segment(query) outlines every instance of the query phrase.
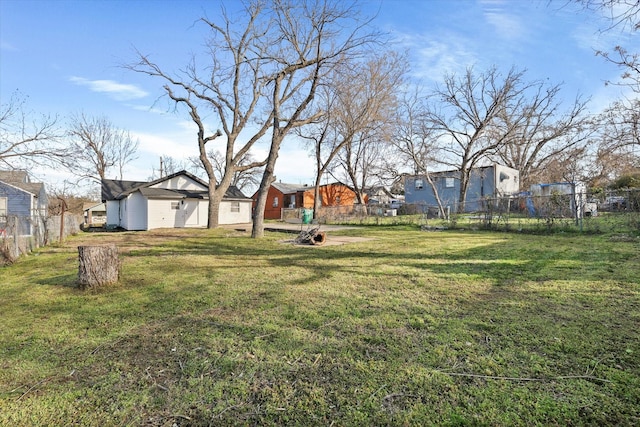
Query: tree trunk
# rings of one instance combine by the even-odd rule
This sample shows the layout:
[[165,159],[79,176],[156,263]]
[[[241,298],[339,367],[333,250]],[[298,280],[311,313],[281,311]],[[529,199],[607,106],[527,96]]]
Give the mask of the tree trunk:
[[107,245],[103,246],[78,246],[79,258],[78,282],[80,289],[97,288],[109,284],[117,282],[119,278],[121,264],[119,259],[118,250],[115,245]]
[[258,192],[258,196],[253,216],[252,234],[251,235],[252,238],[260,238],[264,236],[264,213],[267,201],[268,191],[272,183],[275,181],[274,174],[275,163],[277,158],[277,150],[279,147],[279,143],[274,154],[273,150],[269,157]]
[[217,228],[219,225],[219,214],[220,206],[224,193],[222,195],[219,187],[213,191],[209,190],[208,213],[208,217],[207,228]]

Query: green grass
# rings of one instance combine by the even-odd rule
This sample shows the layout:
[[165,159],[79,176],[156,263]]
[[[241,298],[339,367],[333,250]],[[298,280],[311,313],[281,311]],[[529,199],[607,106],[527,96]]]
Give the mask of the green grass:
[[[69,239],[64,246],[43,248],[0,271],[0,425],[344,425],[639,425],[640,419],[640,245],[636,240],[611,238],[604,235],[530,235],[465,231],[421,232],[410,226],[347,229],[340,233],[373,239],[341,246],[297,247],[279,242],[291,236],[271,233],[259,241],[230,230],[186,230],[131,233],[87,234]],[[80,291],[76,286],[77,244],[100,244],[109,239],[121,247],[123,266],[121,282],[98,291]]]
[[412,226],[466,230],[484,230],[505,231],[532,234],[572,233],[577,234],[616,234],[627,237],[640,239],[640,212],[629,211],[631,212],[600,212],[596,217],[585,217],[577,221],[571,217],[544,217],[534,218],[515,213],[490,215],[481,213],[461,214],[454,214],[449,221],[435,218],[431,220],[420,214],[406,215],[400,215],[392,217],[368,216],[336,218],[329,221],[329,223],[347,225],[376,226]]

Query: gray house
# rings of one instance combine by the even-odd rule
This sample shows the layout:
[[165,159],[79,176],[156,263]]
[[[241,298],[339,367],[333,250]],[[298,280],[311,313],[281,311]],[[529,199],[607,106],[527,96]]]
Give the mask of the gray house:
[[22,229],[18,233],[22,235],[31,235],[33,232],[31,218],[38,216],[46,216],[47,210],[48,200],[44,184],[31,182],[26,171],[0,171],[0,229],[5,230],[7,222],[7,217],[12,216],[18,217],[22,219],[28,219],[20,221]]
[[[519,171],[505,166],[495,164],[490,166],[474,168],[470,172],[468,187],[464,205],[464,212],[482,211],[484,201],[489,198],[515,194],[519,191]],[[449,171],[433,172],[429,174],[444,208],[449,207],[454,213],[459,205],[460,183],[460,171]],[[433,207],[438,206],[434,190],[425,175],[410,175],[405,178],[405,203],[410,204],[422,205],[426,207]]]

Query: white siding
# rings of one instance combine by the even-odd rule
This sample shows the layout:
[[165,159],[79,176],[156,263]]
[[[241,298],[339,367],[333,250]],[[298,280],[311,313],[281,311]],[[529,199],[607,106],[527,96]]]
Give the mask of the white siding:
[[208,211],[209,213],[208,205],[209,201],[207,200],[200,200],[198,206],[199,214],[200,226],[205,227],[207,226],[208,222]]
[[495,165],[495,183],[496,189],[497,194],[505,195],[514,194],[519,192],[519,171],[505,166],[499,165]]
[[114,226],[121,226],[120,219],[120,210],[119,208],[120,204],[120,200],[106,200],[107,221],[107,225]]
[[[236,224],[251,223],[252,200],[243,200],[237,201],[223,200],[220,205],[219,216],[219,224]],[[232,212],[232,205],[234,202],[239,204],[239,212]]]
[[184,213],[179,209],[172,209],[171,206],[172,202],[179,202],[179,200],[165,199],[148,199],[148,229],[163,228],[175,228],[184,226]]
[[138,190],[127,197],[127,212],[126,216],[127,220],[127,225],[125,228],[129,230],[147,230],[148,225],[147,214],[147,200]]
[[[148,199],[148,229],[161,228],[205,227],[207,223],[207,200],[187,199],[183,200],[177,199]],[[178,203],[179,209],[172,209],[172,203]]]
[[152,186],[149,188],[157,188],[177,190],[203,191],[207,191],[207,188],[185,176],[180,175],[169,180],[163,181]]

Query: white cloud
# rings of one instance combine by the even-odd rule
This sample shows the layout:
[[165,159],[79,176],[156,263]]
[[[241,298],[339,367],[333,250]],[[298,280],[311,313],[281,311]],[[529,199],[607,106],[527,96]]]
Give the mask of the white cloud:
[[492,25],[501,38],[511,41],[515,41],[521,39],[526,34],[525,27],[519,18],[519,17],[496,8],[491,8],[484,12],[484,15],[488,23]]
[[68,79],[78,85],[87,87],[92,91],[101,93],[105,93],[111,97],[119,101],[124,101],[143,98],[147,96],[148,93],[135,85],[119,83],[112,80],[91,80],[81,77],[73,76]]
[[[297,184],[313,184],[315,177],[315,166],[314,161],[310,156],[307,150],[297,147],[291,147],[283,146],[278,156],[275,170],[276,180],[284,183]],[[268,147],[260,147],[250,150],[256,159],[264,159],[268,154]]]
[[450,37],[447,42],[441,41],[447,38],[442,38],[439,40],[423,40],[414,51],[416,56],[414,62],[413,73],[419,78],[441,81],[444,75],[453,72],[458,72],[478,62],[477,54],[468,48],[469,45],[459,38]]
[[142,157],[152,157],[169,156],[178,160],[185,160],[189,157],[198,155],[197,145],[193,140],[193,136],[185,135],[175,135],[167,136],[148,133],[132,132],[131,136],[139,141],[139,150]]

